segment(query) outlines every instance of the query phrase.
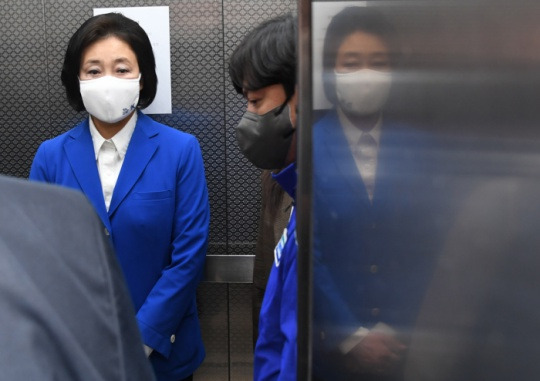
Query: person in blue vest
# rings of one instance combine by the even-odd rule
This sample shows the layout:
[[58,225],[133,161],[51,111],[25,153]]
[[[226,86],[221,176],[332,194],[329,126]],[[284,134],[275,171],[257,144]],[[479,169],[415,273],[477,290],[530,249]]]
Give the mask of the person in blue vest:
[[[272,176],[294,200],[296,185],[296,126],[297,104],[296,77],[296,48],[297,28],[296,19],[291,15],[284,15],[264,22],[251,31],[237,47],[230,58],[229,74],[235,90],[247,100],[247,109],[236,129],[236,136],[240,149],[249,161],[259,168],[266,169],[280,169],[273,172]],[[296,211],[293,204],[288,224],[274,251],[274,260],[261,308],[259,326],[259,336],[256,344],[254,358],[254,380],[296,380],[297,336],[297,273]]]
[[61,76],[68,100],[76,111],[88,111],[89,117],[69,131],[41,144],[35,156],[30,173],[30,179],[56,184],[82,191],[91,202],[113,244],[130,291],[145,348],[158,380],[167,381],[189,380],[205,356],[196,307],[196,289],[202,277],[208,240],[209,214],[208,196],[201,152],[196,137],[156,122],[140,111],[152,103],[156,93],[157,85],[154,56],[149,38],[137,22],[115,13],[89,18],[75,33],[69,41]]

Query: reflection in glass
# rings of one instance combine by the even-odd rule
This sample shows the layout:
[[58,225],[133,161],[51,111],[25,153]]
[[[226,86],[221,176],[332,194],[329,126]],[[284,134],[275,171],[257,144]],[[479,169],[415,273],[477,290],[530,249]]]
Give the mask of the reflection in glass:
[[[420,244],[419,229],[429,218],[425,194],[429,189],[418,153],[426,143],[425,134],[386,116],[384,108],[391,89],[398,59],[396,33],[393,27],[378,10],[364,7],[346,7],[332,18],[327,28],[323,46],[323,84],[326,96],[333,106],[313,127],[314,174],[315,258],[314,312],[315,332],[315,374],[328,377],[338,371],[352,379],[361,375],[378,376],[392,376],[400,371],[409,341],[410,328],[427,280],[434,250],[427,241]],[[332,358],[332,362],[324,362],[323,358]]]
[[539,278],[540,260],[537,227],[540,216],[540,147],[539,140],[540,40],[534,37],[540,6],[528,1],[486,3],[481,1],[397,2],[313,2],[314,67],[313,154],[313,373],[316,380],[416,380],[537,379],[540,375],[540,351],[534,343],[540,327]]

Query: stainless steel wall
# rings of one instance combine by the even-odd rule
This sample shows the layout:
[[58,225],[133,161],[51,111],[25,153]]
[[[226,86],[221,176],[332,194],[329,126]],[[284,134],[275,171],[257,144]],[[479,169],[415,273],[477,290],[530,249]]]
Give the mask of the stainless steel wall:
[[[46,0],[0,1],[0,173],[20,177],[27,177],[35,150],[42,141],[66,131],[85,117],[85,113],[75,113],[67,103],[60,79],[63,56],[69,39],[82,22],[91,16],[93,7],[170,6],[171,60],[173,113],[169,115],[154,115],[155,120],[193,134],[201,141],[210,197],[211,217],[209,254],[230,255],[249,255],[254,253],[260,200],[259,172],[244,159],[235,144],[234,129],[244,110],[244,101],[233,90],[227,75],[227,59],[250,28],[269,17],[296,10],[296,0],[210,0],[142,1]],[[208,353],[206,360],[195,379],[210,380],[251,380],[252,354],[250,284],[204,283],[199,290],[199,300],[204,338]]]
[[[298,232],[299,252],[299,294],[313,294],[299,306],[299,367],[302,381],[312,372],[317,380],[531,380],[540,379],[540,351],[535,333],[540,327],[539,277],[540,165],[540,76],[539,1],[523,0],[349,1],[329,13],[331,2],[306,0],[299,3],[301,45],[299,86],[301,97],[299,136]],[[382,122],[371,131],[378,134],[376,169],[365,171],[363,165],[374,163],[368,157],[353,158],[360,146],[349,142],[348,125],[368,131],[382,115]],[[377,98],[376,80],[359,81],[365,67],[393,79],[388,101],[366,117],[363,106]],[[321,94],[312,86],[317,78],[342,96],[329,111],[308,103]],[[350,74],[356,79],[350,82],[359,93],[352,95],[337,83]],[[376,184],[370,201],[364,181],[372,176]],[[316,50],[323,40],[315,38],[317,30],[334,49]],[[316,56],[333,62],[322,69],[314,64]],[[391,28],[377,21],[379,17],[368,10],[384,16]],[[342,11],[335,24],[325,28],[336,13]],[[310,42],[314,46],[313,62],[308,49]],[[313,221],[313,237],[305,224]],[[360,8],[342,10],[344,5]],[[314,250],[305,250],[310,241]]]

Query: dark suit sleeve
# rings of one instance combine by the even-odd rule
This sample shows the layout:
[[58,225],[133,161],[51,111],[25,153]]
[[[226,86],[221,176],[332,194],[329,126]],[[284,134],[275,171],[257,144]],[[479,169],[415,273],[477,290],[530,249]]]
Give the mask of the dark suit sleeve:
[[[94,332],[96,349],[101,346],[101,356],[106,357],[108,353],[113,356],[117,367],[114,371],[120,380],[131,380],[149,381],[155,379],[151,366],[144,353],[140,332],[135,316],[135,312],[126,283],[115,253],[109,238],[105,233],[105,229],[99,218],[87,201],[77,193],[72,197],[77,199],[77,203],[65,203],[65,207],[73,211],[70,215],[78,215],[79,221],[77,231],[83,233],[78,237],[72,235],[71,239],[79,241],[80,250],[79,254],[85,255],[87,263],[94,263],[94,266],[87,268],[86,272],[95,272],[87,277],[79,277],[80,287],[87,290],[89,299],[94,301],[89,308],[96,316],[108,314],[108,322],[111,332],[115,332],[114,337],[108,339],[117,351],[113,354],[104,345],[105,332]],[[93,290],[94,279],[100,279],[104,286],[99,293]],[[89,255],[96,257],[90,260]]]
[[96,228],[96,241],[99,247],[102,258],[105,275],[108,280],[111,303],[112,308],[114,309],[113,314],[116,318],[119,352],[122,359],[123,372],[126,376],[126,380],[153,380],[154,377],[147,359],[143,352],[143,347],[139,330],[135,317],[135,312],[125,283],[123,274],[117,261],[116,256],[107,236],[104,233],[104,229],[98,217],[96,216],[94,225]]
[[53,186],[0,177],[0,198],[6,201],[0,209],[0,267],[3,275],[0,279],[0,319],[3,325],[0,331],[0,367],[3,371],[3,378],[13,380],[88,380],[143,381],[155,379],[150,366],[144,355],[133,308],[123,277],[102,225],[89,203],[81,193]]

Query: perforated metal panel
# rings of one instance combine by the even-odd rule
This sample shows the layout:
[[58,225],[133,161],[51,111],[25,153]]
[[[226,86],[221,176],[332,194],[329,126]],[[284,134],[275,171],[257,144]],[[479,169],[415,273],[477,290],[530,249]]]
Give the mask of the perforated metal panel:
[[229,380],[229,293],[229,284],[209,283],[202,283],[198,290],[198,307],[203,339],[206,351],[206,357],[202,365],[196,372],[195,380],[224,381]]
[[43,127],[47,125],[48,115],[48,85],[45,34],[45,25],[43,21],[43,8],[40,2],[34,1],[10,2],[2,0],[0,15],[1,40],[0,47],[0,173],[16,176],[26,176],[35,150],[43,137]]
[[[273,16],[296,10],[296,0],[273,0],[269,1],[195,0],[159,1],[152,0],[120,1],[65,0],[17,1],[0,0],[0,90],[0,173],[26,178],[36,149],[41,142],[68,130],[84,118],[87,114],[74,112],[67,102],[60,78],[64,54],[69,38],[84,21],[91,16],[94,7],[169,6],[170,16],[172,93],[173,111],[172,115],[152,115],[155,120],[195,135],[200,142],[206,169],[211,211],[209,254],[254,254],[260,203],[260,172],[244,159],[236,144],[234,129],[245,109],[245,102],[233,89],[228,77],[227,68],[228,57],[249,30],[258,23]],[[195,377],[204,380],[251,379],[252,367],[250,285],[205,284],[200,287],[198,294],[207,359]]]
[[251,285],[241,284],[231,284],[229,287],[230,313],[229,318],[229,340],[231,344],[230,349],[230,357],[229,361],[230,369],[230,380],[251,380],[253,375],[252,362],[253,364],[253,345],[251,323],[252,325],[251,289]]

